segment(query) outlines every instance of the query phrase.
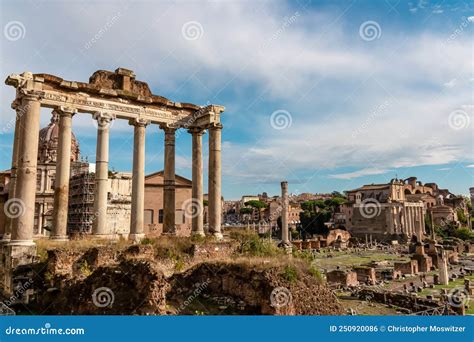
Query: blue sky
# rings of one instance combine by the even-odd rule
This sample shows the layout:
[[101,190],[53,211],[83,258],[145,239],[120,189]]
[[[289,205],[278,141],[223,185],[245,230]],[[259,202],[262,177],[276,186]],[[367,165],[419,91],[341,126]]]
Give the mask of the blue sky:
[[[95,70],[122,67],[134,70],[138,79],[148,83],[153,92],[179,102],[223,104],[227,109],[223,114],[223,194],[226,199],[238,199],[242,194],[279,193],[279,181],[287,179],[292,193],[343,191],[368,183],[386,182],[395,177],[418,176],[422,182],[434,182],[457,193],[467,194],[469,186],[474,186],[474,3],[468,1],[210,1],[15,1],[1,0],[1,76],[26,71],[55,74],[68,80],[86,81]],[[110,166],[119,171],[131,171],[133,130],[126,122],[116,121],[111,128]],[[10,163],[14,112],[9,108],[15,94],[12,88],[3,85],[0,89],[0,169],[7,169]],[[82,154],[94,162],[96,133],[90,115],[80,114],[73,118],[73,129],[80,142]],[[147,174],[162,169],[164,136],[157,126],[148,126],[146,140]],[[182,131],[177,138],[177,174],[191,177],[191,141],[188,133]],[[50,113],[44,109],[41,119],[43,127],[49,122]]]

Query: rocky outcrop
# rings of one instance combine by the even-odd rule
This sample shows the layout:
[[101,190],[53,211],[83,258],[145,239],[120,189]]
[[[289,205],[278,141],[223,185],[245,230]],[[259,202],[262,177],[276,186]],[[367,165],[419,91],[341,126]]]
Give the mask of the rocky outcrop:
[[48,307],[47,314],[77,314],[81,315],[102,314],[116,315],[123,314],[137,314],[141,315],[148,314],[166,314],[166,294],[169,290],[169,283],[160,270],[155,267],[152,262],[141,260],[128,260],[114,266],[99,267],[89,276],[82,281],[72,282],[59,291],[50,291],[43,298],[43,307]]
[[182,302],[184,298],[192,297],[195,292],[195,284],[207,284],[202,292],[202,297],[207,298],[217,297],[231,299],[227,302],[238,303],[242,311],[255,314],[272,315],[333,315],[342,314],[342,309],[330,289],[309,274],[297,273],[297,279],[290,281],[283,276],[283,268],[279,266],[258,268],[251,264],[245,263],[213,262],[215,263],[202,263],[183,273],[175,276],[171,280],[171,291],[169,295],[170,302]]
[[53,249],[49,251],[47,260],[37,267],[35,271],[25,269],[29,277],[35,276],[30,289],[32,294],[27,309],[47,314],[65,314],[84,315],[103,314],[116,315],[221,314],[294,315],[338,315],[344,312],[330,289],[313,273],[309,271],[307,263],[298,259],[292,260],[285,257],[281,259],[222,258],[235,250],[234,244],[220,244],[213,242],[193,249],[181,273],[166,264],[173,261],[164,259],[154,245],[135,245],[120,249],[104,246],[80,250]]

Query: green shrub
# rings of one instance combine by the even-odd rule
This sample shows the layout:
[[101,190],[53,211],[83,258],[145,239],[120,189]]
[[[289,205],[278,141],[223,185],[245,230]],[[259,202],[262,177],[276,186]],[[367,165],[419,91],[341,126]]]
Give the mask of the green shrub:
[[296,267],[292,265],[286,265],[283,272],[283,278],[284,278],[290,282],[295,282],[297,279],[298,281],[298,271]]
[[463,228],[458,228],[455,232],[455,237],[456,237],[463,240],[469,240],[474,239],[474,234],[470,229],[466,227],[461,227]]
[[304,250],[298,251],[300,250],[293,249],[292,253],[293,255],[293,257],[301,259],[311,263],[315,258],[312,252],[308,250]]
[[274,256],[280,255],[284,252],[276,246],[274,242],[267,239],[262,239],[256,234],[252,232],[240,232],[238,233],[234,232],[230,234],[235,239],[241,242],[240,251],[242,254],[252,256]]
[[155,241],[156,240],[148,238],[144,238],[139,242],[143,245],[153,245]]
[[88,260],[83,260],[85,261],[81,264],[80,269],[81,274],[82,274],[87,277],[92,274],[92,271],[87,261]]
[[317,267],[313,265],[310,265],[308,272],[316,279],[321,282],[322,282],[323,278],[321,273]]

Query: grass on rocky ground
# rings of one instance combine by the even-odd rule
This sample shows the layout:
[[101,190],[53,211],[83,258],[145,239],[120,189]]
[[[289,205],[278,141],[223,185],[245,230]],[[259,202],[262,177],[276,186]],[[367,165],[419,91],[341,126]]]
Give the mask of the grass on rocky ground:
[[[294,251],[290,256],[281,248],[279,248],[274,240],[259,237],[254,231],[238,230],[227,231],[228,239],[237,242],[237,250],[233,255],[216,261],[246,264],[251,267],[264,269],[272,267],[281,268],[283,277],[291,282],[297,280],[300,274],[309,274],[321,282],[323,278],[314,261],[314,257],[312,253],[304,251]],[[191,237],[161,236],[156,238],[146,238],[141,241],[140,245],[149,245],[153,247],[155,258],[173,262],[175,271],[182,271],[187,268],[192,256],[193,245],[213,242],[217,241],[213,236],[205,237],[195,236]],[[124,250],[134,243],[125,239],[115,240],[96,240],[86,239],[61,242],[43,239],[37,241],[37,247],[38,255],[41,261],[46,260],[48,250],[56,248],[66,248],[70,250],[85,251],[91,248],[103,246],[119,251]]]
[[401,257],[395,254],[391,254],[383,253],[379,251],[372,251],[371,250],[358,252],[357,254],[344,252],[333,252],[315,255],[314,262],[319,268],[334,269],[338,266],[343,268],[364,265],[373,262],[387,261],[392,262],[404,262],[410,259],[407,257]]
[[[426,296],[430,295],[435,296],[439,296],[440,293],[442,289],[447,289],[449,294],[449,291],[455,288],[464,289],[464,279],[457,279],[449,282],[448,285],[435,285],[434,288],[426,288],[418,294],[421,296]],[[468,303],[468,307],[466,310],[466,314],[474,315],[474,300],[471,298]],[[470,275],[472,276],[466,276],[465,279],[469,279],[472,283],[474,280],[474,275]]]
[[113,240],[101,240],[83,239],[64,241],[57,241],[46,239],[36,239],[37,255],[40,261],[45,261],[47,257],[47,251],[53,249],[62,248],[70,250],[85,251],[91,248],[96,247],[102,246],[112,248],[118,250],[122,250],[132,245],[131,241],[125,239]]

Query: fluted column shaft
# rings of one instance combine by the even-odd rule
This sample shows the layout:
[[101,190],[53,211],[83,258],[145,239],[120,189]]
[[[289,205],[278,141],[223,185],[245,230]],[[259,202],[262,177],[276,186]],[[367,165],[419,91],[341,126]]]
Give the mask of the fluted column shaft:
[[208,185],[209,232],[218,238],[222,238],[221,225],[222,202],[221,201],[221,135],[222,125],[218,124],[209,128],[209,150]]
[[68,208],[71,153],[72,123],[72,117],[76,111],[66,108],[60,108],[55,111],[59,116],[59,131],[57,157],[56,168],[56,173],[54,187],[53,232],[52,230],[51,238],[57,240],[67,240],[67,230]]
[[163,204],[164,208],[163,217],[163,233],[170,234],[176,234],[175,219],[175,133],[176,129],[167,127],[164,128],[165,134],[165,142],[164,165],[164,193]]
[[114,118],[110,115],[105,113],[95,113],[94,118],[97,122],[98,127],[97,134],[96,159],[95,182],[94,214],[93,233],[96,237],[110,237],[111,233],[107,228],[107,203],[108,181],[109,144],[109,132],[111,121]]
[[130,239],[136,241],[141,240],[144,236],[144,202],[145,180],[145,134],[147,122],[136,120],[129,123],[134,126],[133,174],[132,181],[132,193],[131,214]]
[[197,212],[193,212],[192,219],[192,234],[197,235],[204,236],[203,213],[204,209],[203,204],[203,174],[202,151],[202,140],[203,130],[196,129],[190,131],[192,134],[192,194],[193,206]]
[[413,235],[413,221],[412,208],[410,205],[408,208],[407,206],[408,212],[408,236],[411,238]]
[[13,220],[11,243],[18,245],[33,245],[33,234],[34,224],[35,204],[37,173],[37,162],[40,122],[40,105],[39,96],[29,94],[23,96],[21,101],[22,113],[20,121],[21,133],[21,141],[18,153],[18,162],[16,192],[15,197],[11,200],[16,200],[23,211],[22,214]]

